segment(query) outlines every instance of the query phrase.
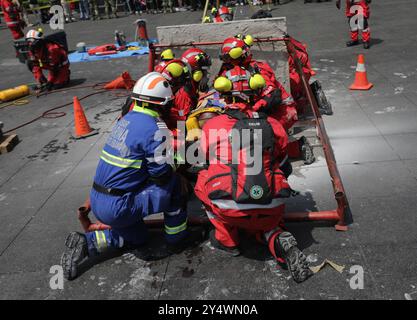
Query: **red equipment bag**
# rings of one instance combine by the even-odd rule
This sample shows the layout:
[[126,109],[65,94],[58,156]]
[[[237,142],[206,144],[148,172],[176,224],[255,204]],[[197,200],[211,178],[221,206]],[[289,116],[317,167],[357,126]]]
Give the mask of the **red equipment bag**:
[[115,53],[117,53],[117,46],[113,44],[105,44],[107,45],[98,46],[88,50],[88,54],[91,55],[100,55],[100,53],[103,54],[104,52],[115,51],[116,51]]

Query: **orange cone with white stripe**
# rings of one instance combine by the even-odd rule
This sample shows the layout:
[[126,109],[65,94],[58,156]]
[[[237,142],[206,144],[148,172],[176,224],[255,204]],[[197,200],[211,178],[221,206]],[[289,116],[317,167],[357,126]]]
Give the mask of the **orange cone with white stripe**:
[[134,87],[135,82],[127,71],[125,71],[118,77],[114,80],[108,83],[103,87],[106,89],[125,89],[130,90]]
[[373,84],[368,81],[366,69],[365,64],[365,59],[363,54],[359,54],[358,61],[356,71],[355,79],[354,83],[350,86],[350,90],[368,90],[372,88]]
[[74,109],[74,117],[75,131],[73,137],[77,139],[85,138],[94,135],[98,133],[98,130],[92,129],[90,126],[86,117],[83,109],[79,101],[78,97],[75,96],[73,99]]

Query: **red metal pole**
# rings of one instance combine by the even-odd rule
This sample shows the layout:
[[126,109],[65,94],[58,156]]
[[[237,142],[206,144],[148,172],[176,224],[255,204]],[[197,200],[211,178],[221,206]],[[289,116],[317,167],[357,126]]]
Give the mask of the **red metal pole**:
[[348,204],[343,184],[337,166],[335,157],[331,147],[330,140],[328,136],[319,110],[318,105],[311,88],[303,72],[301,63],[295,54],[295,50],[290,37],[286,42],[289,54],[290,54],[295,62],[296,67],[302,81],[304,89],[313,112],[316,119],[316,123],[318,130],[318,135],[323,145],[323,149],[329,172],[331,177],[336,200],[338,205],[337,213],[338,217],[338,222],[336,226],[336,230],[347,230],[345,219],[345,215]]

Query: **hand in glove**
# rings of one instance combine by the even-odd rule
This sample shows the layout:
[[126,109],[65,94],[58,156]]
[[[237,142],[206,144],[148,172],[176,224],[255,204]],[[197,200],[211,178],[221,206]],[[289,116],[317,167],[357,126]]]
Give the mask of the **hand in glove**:
[[41,92],[51,91],[53,86],[54,85],[50,82],[45,82],[47,83],[42,83],[37,86],[36,90],[36,94],[43,93]]
[[261,111],[265,112],[267,114],[271,114],[274,109],[281,105],[282,101],[282,93],[280,89],[278,88],[271,92],[271,94],[266,97],[263,98],[264,102],[265,100],[265,104],[263,107]]

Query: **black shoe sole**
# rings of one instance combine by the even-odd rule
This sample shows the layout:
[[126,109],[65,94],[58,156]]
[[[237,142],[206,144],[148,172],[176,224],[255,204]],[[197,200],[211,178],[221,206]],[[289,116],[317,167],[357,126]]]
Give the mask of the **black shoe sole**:
[[282,249],[284,258],[286,262],[293,279],[298,283],[300,283],[304,281],[313,274],[309,267],[306,256],[304,255],[302,251],[298,249],[296,239],[288,232],[283,232],[278,236],[278,240]]
[[315,162],[315,158],[313,149],[305,137],[302,137],[302,140],[299,141],[302,143],[301,147],[301,151],[303,162],[306,166]]
[[60,262],[64,272],[64,276],[67,280],[71,280],[75,279],[78,275],[78,266],[88,255],[86,240],[83,236],[75,232],[71,232],[68,236],[65,241],[66,251],[62,254]]

